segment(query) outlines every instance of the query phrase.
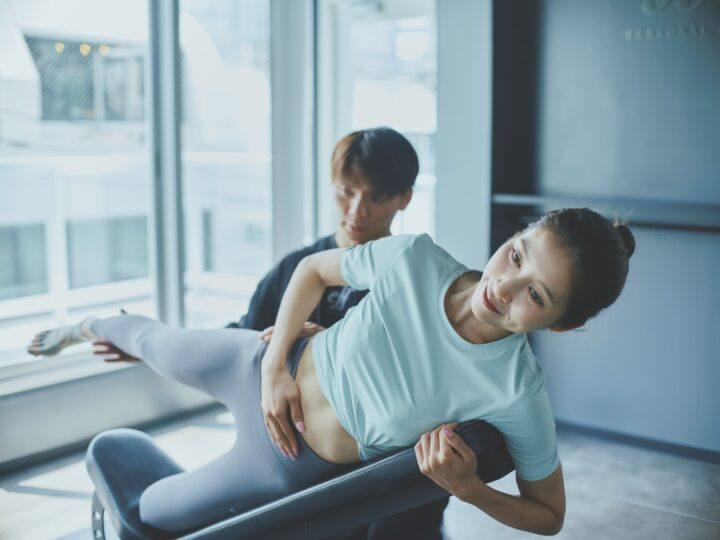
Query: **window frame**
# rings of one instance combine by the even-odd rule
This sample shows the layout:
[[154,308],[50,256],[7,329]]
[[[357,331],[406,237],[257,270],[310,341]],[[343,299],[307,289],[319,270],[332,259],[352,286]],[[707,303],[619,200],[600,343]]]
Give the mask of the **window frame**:
[[[43,458],[52,453],[85,444],[93,433],[116,426],[147,424],[211,404],[212,400],[155,376],[143,365],[108,368],[87,352],[59,356],[51,365],[26,359],[0,369],[0,439],[17,441],[11,447],[0,447],[0,471],[11,470]],[[273,260],[317,235],[315,227],[308,231],[315,193],[314,164],[315,144],[314,127],[314,0],[270,0],[271,70],[273,239]],[[148,0],[150,61],[146,62],[146,97],[152,148],[153,200],[148,241],[151,248],[150,279],[121,282],[141,294],[154,294],[159,318],[170,325],[184,326],[184,228],[182,212],[182,184],[180,122],[182,107],[180,91],[179,0]],[[44,294],[12,301],[2,306],[0,319],[38,316],[50,295]],[[72,291],[78,297],[67,306],[74,312],[93,311],[86,301],[91,298],[97,306],[98,295],[112,302],[110,287],[100,285]],[[69,425],[59,425],[57,416],[47,411],[61,411]],[[134,400],[144,402],[147,409],[126,406]],[[87,402],[82,392],[104,397]],[[148,392],[156,392],[159,396],[148,405]],[[93,426],[92,432],[82,426],[84,421]],[[9,387],[2,382],[14,382],[14,389]]]

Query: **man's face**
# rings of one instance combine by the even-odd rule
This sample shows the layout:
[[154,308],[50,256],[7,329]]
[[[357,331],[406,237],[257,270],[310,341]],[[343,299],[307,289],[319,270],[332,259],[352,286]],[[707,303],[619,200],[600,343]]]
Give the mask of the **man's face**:
[[351,179],[337,179],[333,181],[334,195],[338,218],[338,231],[341,242],[350,245],[361,244],[390,234],[390,226],[397,211],[405,209],[409,203],[412,195],[411,189],[403,194],[392,196],[376,190],[364,179],[355,177]]

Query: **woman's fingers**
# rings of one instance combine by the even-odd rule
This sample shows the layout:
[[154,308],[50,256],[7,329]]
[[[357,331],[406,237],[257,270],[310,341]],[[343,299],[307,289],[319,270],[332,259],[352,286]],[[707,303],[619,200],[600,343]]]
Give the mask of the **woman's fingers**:
[[456,451],[465,462],[469,462],[476,459],[474,452],[454,431],[447,426],[442,428],[443,432],[443,438],[446,443]]
[[428,470],[429,450],[429,433],[424,433],[421,437],[415,447],[416,451],[416,456],[418,460],[419,467],[422,473],[426,474],[430,471]]
[[440,448],[439,445],[438,429],[434,429],[430,434],[430,451],[431,461],[435,462],[438,457],[438,453]]
[[298,450],[296,438],[294,430],[286,414],[276,419],[282,431],[283,440],[286,446],[286,450],[295,458],[298,454]]
[[[285,456],[295,460],[298,454],[296,445],[294,441],[294,435],[288,421],[282,421],[283,415],[279,417],[271,416],[271,424],[274,428],[274,436],[278,445]],[[288,436],[288,432],[293,437]]]
[[270,427],[270,431],[273,439],[275,443],[281,451],[286,457],[291,457],[289,449],[289,445],[282,432],[282,430],[276,417],[270,416],[268,420]]
[[418,442],[414,447],[416,458],[419,468],[420,468],[422,472],[424,468],[424,455],[421,443],[419,440]]
[[[301,403],[299,396],[289,401],[290,411],[290,415],[293,423],[298,432],[304,432],[304,420],[302,412]],[[293,433],[293,439],[295,436],[293,431]]]

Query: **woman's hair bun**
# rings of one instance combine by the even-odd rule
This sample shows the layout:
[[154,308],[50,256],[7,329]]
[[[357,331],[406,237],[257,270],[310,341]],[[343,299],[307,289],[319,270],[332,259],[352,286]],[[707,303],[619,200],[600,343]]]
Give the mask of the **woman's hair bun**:
[[627,255],[628,260],[632,256],[635,250],[635,241],[634,236],[630,229],[625,223],[620,222],[614,224],[616,230],[619,235],[622,242],[625,248]]

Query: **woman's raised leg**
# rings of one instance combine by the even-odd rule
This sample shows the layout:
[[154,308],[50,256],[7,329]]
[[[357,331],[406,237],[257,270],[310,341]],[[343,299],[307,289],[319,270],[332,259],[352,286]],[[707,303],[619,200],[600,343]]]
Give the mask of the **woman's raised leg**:
[[208,393],[231,408],[237,392],[239,365],[250,361],[264,344],[259,338],[259,332],[241,329],[189,330],[172,328],[156,320],[136,315],[122,315],[117,317],[96,320],[90,324],[90,329],[95,336],[109,341],[128,354],[142,359],[151,369],[164,376]]

